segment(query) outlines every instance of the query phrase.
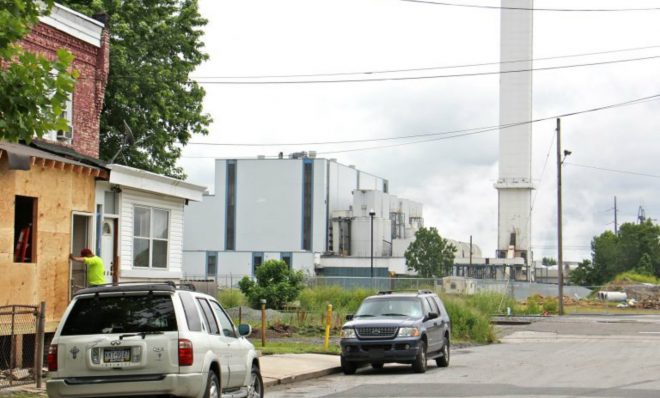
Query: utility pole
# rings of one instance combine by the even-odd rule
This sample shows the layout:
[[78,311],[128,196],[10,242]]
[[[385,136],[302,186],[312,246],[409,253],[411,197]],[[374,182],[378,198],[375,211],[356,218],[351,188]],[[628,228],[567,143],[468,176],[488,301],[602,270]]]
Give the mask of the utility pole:
[[617,216],[618,212],[617,207],[617,199],[615,195],[614,197],[614,229],[615,235],[618,235],[618,225]]
[[[472,239],[472,235],[470,235],[470,246],[469,261],[469,265],[468,272],[470,272],[470,270],[472,267],[472,254],[473,246]],[[465,276],[466,273],[464,268],[463,272],[463,276]]]
[[561,133],[561,121],[558,117],[556,121],[557,151],[557,228],[558,250],[558,293],[559,297],[558,301],[559,305],[559,315],[564,315],[563,296],[563,258],[562,235],[562,168]]

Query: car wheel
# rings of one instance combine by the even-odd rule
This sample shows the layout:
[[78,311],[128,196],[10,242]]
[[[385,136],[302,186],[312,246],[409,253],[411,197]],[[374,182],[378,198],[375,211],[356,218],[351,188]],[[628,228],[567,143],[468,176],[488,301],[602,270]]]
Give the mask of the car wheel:
[[421,341],[420,344],[419,352],[416,357],[412,365],[413,371],[417,373],[425,373],[427,369],[427,346],[425,341]]
[[382,363],[371,363],[372,368],[375,369],[382,369],[384,366],[384,364]]
[[214,371],[210,370],[209,369],[206,388],[206,392],[203,398],[220,398],[220,384],[218,379]]
[[357,364],[353,362],[346,360],[342,355],[341,360],[341,366],[342,370],[345,375],[352,375],[356,373],[357,368]]
[[449,366],[450,358],[450,343],[449,339],[445,339],[445,343],[442,350],[442,357],[436,358],[436,363],[438,367],[447,367]]
[[250,384],[248,387],[248,393],[247,398],[264,398],[264,387],[262,377],[260,373],[260,369],[255,365],[253,365],[251,373]]

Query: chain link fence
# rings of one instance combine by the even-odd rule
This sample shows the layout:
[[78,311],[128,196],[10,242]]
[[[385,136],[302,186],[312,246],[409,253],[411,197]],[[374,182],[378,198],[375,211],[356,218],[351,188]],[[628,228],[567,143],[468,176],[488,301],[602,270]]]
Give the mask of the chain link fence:
[[37,388],[41,386],[43,358],[45,302],[39,306],[11,305],[0,307],[0,389],[25,384],[37,383]]

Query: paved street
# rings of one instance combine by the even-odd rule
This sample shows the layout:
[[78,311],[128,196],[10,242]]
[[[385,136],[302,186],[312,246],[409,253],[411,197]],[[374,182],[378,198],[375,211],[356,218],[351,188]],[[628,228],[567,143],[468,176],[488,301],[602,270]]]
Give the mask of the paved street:
[[427,374],[413,374],[408,366],[392,364],[379,371],[365,367],[354,376],[334,375],[299,383],[274,387],[267,390],[267,397],[479,397],[487,396],[500,397],[536,396],[541,397],[611,397],[660,398],[660,316],[586,316],[542,319],[529,325],[507,326],[500,329],[503,343],[454,350],[450,367],[443,370],[431,365]]

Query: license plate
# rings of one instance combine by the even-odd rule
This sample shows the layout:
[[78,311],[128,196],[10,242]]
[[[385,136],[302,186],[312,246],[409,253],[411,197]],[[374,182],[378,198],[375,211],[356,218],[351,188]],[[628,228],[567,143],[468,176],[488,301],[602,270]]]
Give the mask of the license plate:
[[129,349],[104,349],[104,356],[103,361],[106,363],[130,362],[131,350]]
[[382,349],[371,349],[370,352],[372,358],[384,358],[384,350]]

